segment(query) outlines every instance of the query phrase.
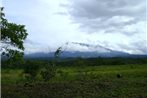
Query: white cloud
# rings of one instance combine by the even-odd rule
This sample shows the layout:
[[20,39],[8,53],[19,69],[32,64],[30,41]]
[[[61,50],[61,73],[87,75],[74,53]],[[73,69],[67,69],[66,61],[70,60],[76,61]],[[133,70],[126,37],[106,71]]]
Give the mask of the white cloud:
[[[107,47],[117,50],[128,51],[132,53],[143,53],[142,48],[136,48],[131,44],[135,41],[136,43],[147,39],[145,36],[146,35],[146,31],[145,27],[146,23],[145,19],[145,5],[143,0],[130,0],[132,1],[126,0],[30,0],[26,0],[22,1],[18,0],[6,0],[2,2],[5,9],[6,17],[10,22],[14,22],[20,24],[25,24],[27,30],[29,34],[28,39],[29,39],[37,43],[25,43],[26,49],[27,52],[48,51],[48,46],[52,51],[58,47],[63,45],[67,42],[82,42],[92,44],[102,44]],[[70,49],[76,48],[75,49],[84,50],[77,46]],[[143,42],[143,49],[146,48]],[[121,46],[126,46],[130,48],[128,48]]]

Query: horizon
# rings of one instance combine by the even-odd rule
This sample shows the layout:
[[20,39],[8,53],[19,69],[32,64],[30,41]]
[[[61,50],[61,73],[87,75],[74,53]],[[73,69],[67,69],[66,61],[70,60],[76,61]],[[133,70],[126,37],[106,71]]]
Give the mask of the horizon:
[[[147,54],[147,25],[146,14],[147,10],[146,5],[146,0],[135,0],[137,1],[129,0],[131,1],[125,0],[92,0],[88,1],[82,0],[74,1],[76,0],[41,0],[31,1],[27,0],[23,1],[16,0],[10,1],[6,0],[2,2],[2,3],[6,17],[9,22],[13,22],[18,24],[22,24],[26,26],[27,32],[29,34],[24,44],[25,48],[25,53],[46,52],[55,51],[59,47],[66,48],[66,43],[82,43],[93,46],[99,45],[103,47],[108,49],[115,50],[131,54]],[[95,49],[84,46],[70,44],[68,48],[71,51],[75,50],[82,51],[95,51]]]

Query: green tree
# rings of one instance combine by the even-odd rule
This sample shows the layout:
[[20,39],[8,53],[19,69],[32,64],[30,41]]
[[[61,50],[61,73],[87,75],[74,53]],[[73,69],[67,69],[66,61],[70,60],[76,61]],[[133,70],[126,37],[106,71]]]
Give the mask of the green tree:
[[56,70],[56,66],[57,60],[63,51],[62,52],[62,47],[60,47],[55,51],[54,56],[54,60],[53,58],[52,64],[49,63],[44,66],[44,68],[43,70],[42,68],[41,75],[44,81],[48,81],[52,78],[55,77],[57,69]]
[[22,57],[23,57],[24,46],[23,45],[24,41],[26,38],[28,34],[26,31],[25,26],[26,25],[15,24],[17,23],[11,23],[7,21],[9,20],[5,19],[5,14],[3,12],[3,6],[1,9],[0,15],[1,13],[1,20],[0,18],[1,25],[0,23],[1,35],[1,51],[2,55],[6,55],[8,57],[12,59],[17,60]]

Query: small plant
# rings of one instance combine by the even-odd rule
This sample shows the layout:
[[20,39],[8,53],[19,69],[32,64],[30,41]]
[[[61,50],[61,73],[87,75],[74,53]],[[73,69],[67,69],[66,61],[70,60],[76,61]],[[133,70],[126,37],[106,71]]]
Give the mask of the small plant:
[[66,79],[68,75],[68,72],[65,72],[61,70],[58,70],[57,73],[64,79]]
[[45,69],[42,69],[41,74],[42,77],[45,82],[50,80],[51,78],[55,77],[56,71],[56,70],[55,66],[51,65],[47,65],[43,68]]
[[124,77],[120,74],[115,75],[118,77],[116,78],[120,78]]

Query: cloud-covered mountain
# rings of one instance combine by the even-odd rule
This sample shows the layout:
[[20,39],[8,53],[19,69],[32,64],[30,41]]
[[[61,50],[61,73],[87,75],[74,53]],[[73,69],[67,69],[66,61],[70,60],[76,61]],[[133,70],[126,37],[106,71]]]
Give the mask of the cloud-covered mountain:
[[[66,46],[62,47],[62,54],[59,56],[64,57],[81,57],[85,58],[94,57],[120,57],[129,56],[129,54],[124,52],[113,50],[98,44],[97,45],[93,45],[85,43],[73,42],[66,44]],[[39,52],[37,53],[27,54],[26,57],[52,57],[54,56],[54,52],[47,53],[43,52]]]

